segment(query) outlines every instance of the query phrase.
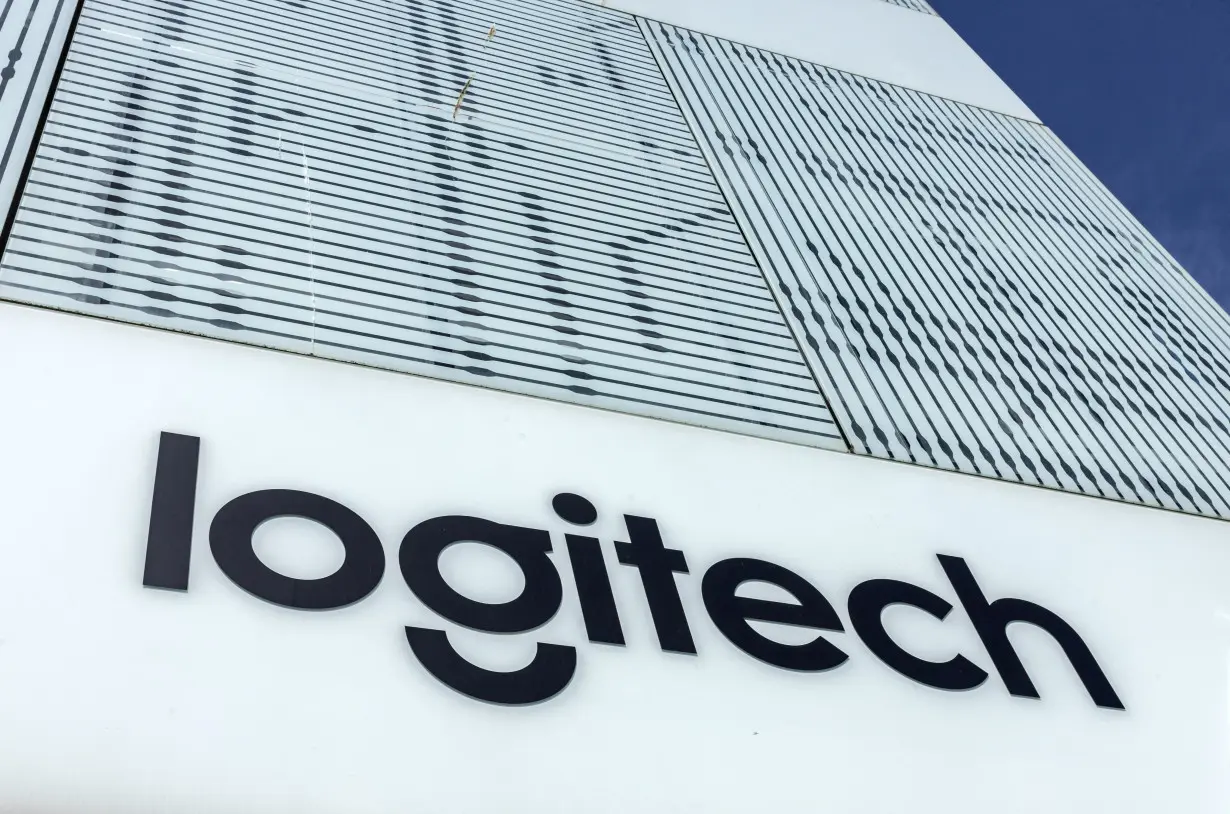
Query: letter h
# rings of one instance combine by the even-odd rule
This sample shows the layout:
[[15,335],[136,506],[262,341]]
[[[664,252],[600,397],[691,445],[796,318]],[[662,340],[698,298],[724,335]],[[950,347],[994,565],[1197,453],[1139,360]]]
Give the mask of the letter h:
[[1002,598],[989,603],[963,558],[938,555],[939,560],[1006,686],[1011,694],[1018,697],[1041,698],[1007,635],[1007,627],[1014,622],[1030,623],[1049,633],[1060,645],[1094,702],[1100,707],[1123,710],[1124,706],[1087,645],[1070,625],[1055,613],[1034,603],[1022,599]]

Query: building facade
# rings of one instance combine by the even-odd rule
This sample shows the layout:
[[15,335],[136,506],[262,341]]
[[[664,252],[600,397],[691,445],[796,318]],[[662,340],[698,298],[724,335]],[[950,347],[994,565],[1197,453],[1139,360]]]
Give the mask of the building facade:
[[2,119],[0,301],[5,429],[0,435],[0,731],[0,811],[772,810],[822,805],[840,811],[1225,811],[1230,802],[1230,552],[1230,318],[922,0],[766,0],[760,4],[629,0],[13,0],[0,16]]

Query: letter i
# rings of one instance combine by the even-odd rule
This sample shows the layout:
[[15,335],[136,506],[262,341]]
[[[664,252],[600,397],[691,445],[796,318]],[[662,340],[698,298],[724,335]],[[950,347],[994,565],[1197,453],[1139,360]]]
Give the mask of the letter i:
[[[591,642],[619,645],[624,645],[625,641],[609,576],[603,557],[599,539],[566,533],[565,538],[588,637]],[[577,494],[561,493],[552,498],[552,506],[558,516],[573,525],[584,526],[592,525],[597,520],[597,511],[591,502]]]

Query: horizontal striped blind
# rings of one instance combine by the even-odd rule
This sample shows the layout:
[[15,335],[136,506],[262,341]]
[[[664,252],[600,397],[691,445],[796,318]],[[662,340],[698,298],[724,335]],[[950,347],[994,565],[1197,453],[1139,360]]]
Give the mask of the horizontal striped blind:
[[65,43],[76,5],[75,0],[6,0],[0,7],[0,224],[7,218],[11,203],[18,190],[25,161],[31,149],[41,112]]
[[753,434],[844,448],[823,398],[635,22],[627,16],[582,3],[376,0],[87,0],[0,273],[0,295],[136,322]]

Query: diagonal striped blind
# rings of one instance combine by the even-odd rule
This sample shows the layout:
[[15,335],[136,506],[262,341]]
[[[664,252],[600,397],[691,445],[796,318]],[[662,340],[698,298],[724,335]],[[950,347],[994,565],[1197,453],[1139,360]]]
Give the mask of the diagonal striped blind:
[[931,7],[925,0],[884,0],[886,2],[906,8],[929,14],[936,14]]
[[1045,127],[666,25],[641,22],[794,327],[801,334],[840,422],[858,452],[1037,485],[1224,517],[1230,515],[1230,320]]

